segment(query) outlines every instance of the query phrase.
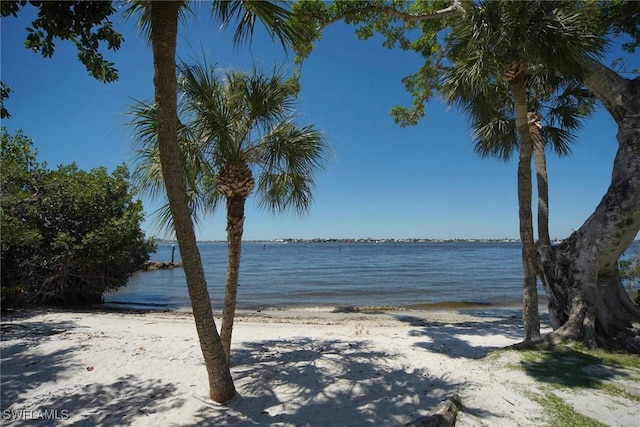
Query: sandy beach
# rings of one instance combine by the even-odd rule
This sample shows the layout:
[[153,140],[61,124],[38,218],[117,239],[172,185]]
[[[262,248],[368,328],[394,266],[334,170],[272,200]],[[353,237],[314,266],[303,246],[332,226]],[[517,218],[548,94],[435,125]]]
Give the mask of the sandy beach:
[[[534,397],[551,390],[577,411],[610,426],[633,426],[640,420],[640,404],[627,397],[590,389],[554,389],[520,369],[519,352],[491,352],[520,341],[522,330],[518,309],[490,309],[470,311],[399,311],[368,313],[321,311],[276,311],[239,313],[234,333],[231,369],[239,395],[224,406],[209,401],[206,374],[192,318],[187,312],[87,312],[37,311],[17,312],[2,316],[1,369],[3,425],[160,426],[400,426],[426,413],[451,393],[459,393],[463,407],[457,418],[457,426],[513,426],[556,425]],[[626,389],[640,396],[640,384],[627,381]],[[625,382],[623,373],[609,375],[608,381]],[[57,420],[33,421],[52,416]],[[551,330],[544,324],[543,333]]]

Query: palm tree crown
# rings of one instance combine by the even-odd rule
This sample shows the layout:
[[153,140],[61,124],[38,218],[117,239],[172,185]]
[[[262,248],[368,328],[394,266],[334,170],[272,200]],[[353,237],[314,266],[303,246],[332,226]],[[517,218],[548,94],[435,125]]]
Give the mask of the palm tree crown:
[[[329,153],[328,147],[322,134],[311,126],[300,126],[294,123],[297,85],[277,70],[269,74],[255,68],[250,74],[238,71],[220,71],[206,64],[189,65],[181,63],[178,70],[179,114],[178,129],[183,175],[195,220],[213,211],[222,199],[237,194],[247,197],[255,192],[260,206],[270,211],[277,212],[289,209],[302,213],[311,206],[314,172],[322,168]],[[154,197],[162,195],[163,183],[157,154],[155,108],[151,102],[138,102],[131,108],[137,163],[133,176],[139,188]],[[158,222],[164,226],[170,225],[170,216],[166,207],[159,211]]]
[[[515,123],[513,100],[510,95],[508,86],[503,82],[495,81],[480,90],[474,91],[461,90],[465,80],[459,81],[455,75],[444,81],[441,91],[446,101],[458,107],[469,116],[475,141],[474,150],[481,157],[494,157],[507,162],[518,149],[519,141]],[[529,72],[526,79],[529,90],[529,111],[539,114],[542,125],[540,131],[545,146],[561,157],[570,154],[576,131],[580,129],[584,120],[593,112],[595,105],[595,97],[574,79],[562,78],[546,75],[541,76]]]

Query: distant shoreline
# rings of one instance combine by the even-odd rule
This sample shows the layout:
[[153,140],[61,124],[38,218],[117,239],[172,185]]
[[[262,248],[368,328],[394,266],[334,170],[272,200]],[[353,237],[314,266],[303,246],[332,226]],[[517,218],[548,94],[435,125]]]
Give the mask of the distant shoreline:
[[[387,243],[521,243],[520,239],[512,238],[490,239],[492,238],[459,238],[443,239],[421,238],[315,238],[311,239],[297,238],[285,238],[283,239],[257,240],[243,240],[243,243],[260,243],[264,244],[268,243],[275,244],[300,243],[372,243],[376,244]],[[155,242],[165,244],[178,244],[177,240],[169,240],[156,238]],[[198,240],[197,243],[226,243],[226,240]],[[558,244],[564,240],[556,238],[552,240],[552,244]],[[640,239],[635,239],[632,243],[640,243]]]
[[[346,244],[359,243],[370,243],[374,244],[393,243],[520,243],[520,239],[507,238],[499,239],[465,239],[461,238],[447,239],[411,238],[318,238],[309,239],[297,238],[285,238],[283,239],[259,240],[243,240],[243,243],[278,244],[299,243],[342,243]],[[156,237],[155,242],[165,244],[178,244],[177,240],[157,239]],[[198,240],[197,243],[226,243],[226,240]]]

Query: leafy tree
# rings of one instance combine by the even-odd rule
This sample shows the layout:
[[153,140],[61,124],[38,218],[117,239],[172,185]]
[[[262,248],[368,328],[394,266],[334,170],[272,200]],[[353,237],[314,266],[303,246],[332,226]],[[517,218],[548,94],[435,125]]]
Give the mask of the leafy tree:
[[[226,291],[220,335],[229,361],[239,273],[245,202],[254,193],[263,207],[273,211],[281,211],[290,208],[300,212],[307,210],[311,201],[314,169],[321,167],[327,150],[322,135],[310,126],[300,127],[293,122],[297,84],[280,73],[267,74],[255,69],[249,74],[235,71],[219,72],[209,65],[187,65],[183,63],[179,68],[179,130],[183,176],[189,195],[194,218],[199,218],[198,211],[213,212],[221,200],[226,202],[228,255]],[[141,188],[157,195],[164,186],[159,166],[157,135],[157,114],[152,102],[140,102],[132,110],[139,162],[133,175]],[[167,204],[160,213],[161,222],[167,226],[171,220]]]
[[103,167],[87,172],[79,170],[75,164],[60,166],[55,170],[47,170],[45,164],[38,164],[31,140],[21,132],[11,137],[4,128],[2,134],[2,194],[1,203],[3,237],[1,246],[2,254],[2,297],[5,305],[43,303],[66,304],[80,304],[100,301],[104,292],[115,290],[125,285],[129,276],[140,268],[154,249],[153,240],[146,240],[140,227],[143,217],[141,201],[132,201],[132,194],[129,188],[127,167],[121,165],[110,176]]
[[[357,36],[367,38],[377,32],[385,37],[384,45],[413,51],[423,55],[424,65],[403,80],[414,101],[410,108],[398,107],[391,111],[401,125],[414,124],[424,116],[424,106],[439,88],[450,63],[465,60],[465,55],[450,57],[453,38],[448,35],[464,27],[491,42],[466,51],[468,61],[477,62],[476,71],[487,72],[503,67],[503,81],[511,80],[512,97],[517,108],[516,119],[520,139],[521,165],[527,165],[531,146],[527,118],[529,112],[526,85],[523,90],[522,79],[532,67],[550,67],[557,74],[575,78],[594,94],[610,113],[618,126],[618,150],[613,169],[611,185],[592,216],[560,245],[542,252],[537,267],[542,273],[549,299],[555,303],[548,308],[555,332],[541,342],[557,342],[564,339],[582,340],[591,347],[619,342],[633,351],[640,351],[640,311],[632,304],[624,290],[617,271],[617,260],[640,230],[640,109],[640,80],[625,79],[592,57],[580,56],[584,49],[570,49],[575,39],[564,33],[570,27],[549,25],[523,31],[530,19],[534,9],[555,7],[553,14],[540,16],[565,15],[566,20],[589,18],[582,28],[585,43],[591,37],[595,42],[610,31],[629,34],[632,41],[625,47],[632,50],[638,45],[640,30],[636,17],[640,15],[640,2],[529,2],[512,5],[508,2],[466,2],[455,0],[418,2],[372,1],[337,1],[327,5],[321,1],[301,1],[294,5],[295,23],[309,36],[295,45],[300,59],[309,54],[325,26],[340,20],[358,25]],[[473,19],[484,11],[490,12],[484,24]],[[531,238],[527,237],[522,243],[531,253]],[[491,25],[502,20],[510,31]],[[529,265],[524,275],[530,279],[533,268]],[[517,55],[509,60],[510,44]],[[548,46],[548,52],[540,52],[539,46]],[[523,258],[530,264],[530,253]],[[564,67],[573,62],[577,67]],[[521,200],[521,207],[530,202]]]
[[116,11],[111,1],[86,1],[82,0],[68,1],[59,1],[21,0],[19,1],[1,1],[0,6],[0,13],[1,17],[16,16],[20,10],[28,4],[38,9],[38,16],[27,29],[26,48],[41,54],[45,58],[52,57],[55,52],[55,40],[69,40],[77,47],[79,61],[84,64],[90,75],[102,82],[110,82],[118,79],[117,70],[112,62],[107,61],[99,51],[101,43],[106,43],[109,50],[118,51],[123,40],[122,35],[115,31],[109,18]]
[[0,119],[6,119],[12,117],[8,111],[5,106],[5,101],[9,96],[12,90],[9,86],[6,85],[2,82],[0,82]]

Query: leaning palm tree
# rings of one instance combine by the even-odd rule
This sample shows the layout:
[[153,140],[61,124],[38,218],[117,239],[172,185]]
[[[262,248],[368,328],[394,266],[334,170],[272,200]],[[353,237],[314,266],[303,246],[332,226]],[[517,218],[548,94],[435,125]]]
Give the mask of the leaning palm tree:
[[[200,255],[197,246],[187,191],[183,178],[183,170],[180,164],[180,149],[178,144],[177,109],[176,49],[179,17],[187,8],[188,1],[138,1],[132,3],[132,10],[140,13],[142,25],[149,35],[153,54],[155,101],[157,112],[158,155],[176,236],[180,249],[196,328],[208,375],[210,398],[217,402],[229,401],[235,394],[235,388],[213,316]],[[211,2],[212,18],[226,25],[234,21],[239,22],[234,37],[234,43],[250,39],[256,21],[262,22],[273,37],[278,38],[284,45],[298,37],[288,24],[289,11],[271,1],[250,2],[244,1],[218,1]]]
[[552,74],[575,76],[582,70],[585,58],[599,53],[604,46],[603,38],[595,37],[588,29],[588,17],[579,11],[579,5],[554,1],[528,2],[493,1],[466,7],[466,17],[452,23],[451,30],[447,37],[447,57],[452,64],[446,78],[450,94],[456,91],[478,92],[486,99],[489,88],[508,88],[519,147],[518,176],[519,229],[522,246],[523,272],[523,318],[525,326],[524,341],[539,337],[539,322],[536,277],[537,268],[531,204],[532,194],[531,164],[533,149],[532,135],[529,126],[528,115],[531,111],[531,99],[526,77],[529,70],[542,65]]
[[[188,65],[183,63],[179,68],[179,81],[178,92],[180,96],[179,144],[183,181],[188,190],[190,206],[196,219],[203,214],[212,213],[223,199],[226,205],[228,257],[225,297],[220,335],[227,360],[229,358],[237,295],[246,200],[254,194],[262,207],[274,213],[290,209],[302,213],[311,206],[314,172],[322,167],[329,151],[322,134],[310,126],[299,126],[294,121],[294,109],[297,90],[295,80],[288,80],[281,72],[267,74],[255,69],[251,74],[235,71],[218,72],[214,67],[206,65]],[[157,139],[157,120],[153,103],[139,103],[133,107],[133,125],[136,130],[137,154],[139,161],[134,171],[134,177],[140,189],[156,196],[163,184],[158,172]],[[167,203],[160,211],[160,222],[170,226]]]

